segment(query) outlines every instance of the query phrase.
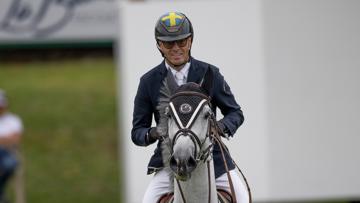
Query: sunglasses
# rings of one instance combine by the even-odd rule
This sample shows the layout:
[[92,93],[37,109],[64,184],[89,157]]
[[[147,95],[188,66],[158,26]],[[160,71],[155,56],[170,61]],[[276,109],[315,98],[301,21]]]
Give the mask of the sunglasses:
[[161,41],[161,42],[166,49],[170,49],[174,47],[173,46],[175,45],[175,43],[180,47],[184,47],[188,44],[187,43],[188,38],[183,39],[174,41]]

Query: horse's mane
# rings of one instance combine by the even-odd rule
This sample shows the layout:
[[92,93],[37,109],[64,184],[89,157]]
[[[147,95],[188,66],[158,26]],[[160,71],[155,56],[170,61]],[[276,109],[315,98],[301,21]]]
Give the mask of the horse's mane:
[[[161,151],[164,167],[169,167],[169,158],[171,155],[170,149],[171,143],[168,134],[168,121],[169,117],[166,115],[166,111],[169,107],[169,102],[172,95],[173,90],[170,89],[172,89],[169,85],[166,77],[165,77],[160,88],[159,100],[158,105],[156,108],[158,110],[159,114],[159,121],[157,125],[156,129],[159,135],[164,138],[161,144]],[[173,173],[170,173],[169,180],[169,187],[172,191],[173,186],[173,182],[174,178]]]
[[165,112],[169,105],[169,101],[171,96],[172,96],[172,91],[169,86],[167,80],[167,78],[165,78],[162,83],[162,85],[160,89],[159,102],[157,107],[155,108],[158,110],[159,114],[159,122],[157,126],[157,131],[160,136],[164,137],[164,138],[168,136],[167,134],[168,128],[168,117]]

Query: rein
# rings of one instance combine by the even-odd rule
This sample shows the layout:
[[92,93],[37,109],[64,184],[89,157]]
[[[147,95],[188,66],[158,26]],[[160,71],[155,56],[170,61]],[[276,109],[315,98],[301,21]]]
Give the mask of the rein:
[[213,135],[213,137],[217,144],[218,144],[221,151],[223,161],[226,171],[228,178],[231,191],[231,196],[234,203],[237,203],[233,184],[228,167],[227,163],[226,162],[225,155],[224,151],[226,151],[230,157],[230,158],[240,173],[244,180],[248,191],[249,199],[249,203],[252,203],[252,196],[249,184],[245,176],[239,167],[235,162],[233,158],[231,157],[227,147],[225,145],[221,139],[221,135],[219,134],[223,134],[216,122],[214,122],[212,126],[213,126],[211,132]]

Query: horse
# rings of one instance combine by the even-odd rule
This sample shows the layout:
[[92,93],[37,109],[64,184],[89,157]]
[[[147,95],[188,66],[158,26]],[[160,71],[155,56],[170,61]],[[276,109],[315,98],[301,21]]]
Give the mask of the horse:
[[215,176],[212,155],[212,151],[215,141],[219,141],[218,128],[214,114],[210,106],[211,105],[208,93],[211,87],[211,81],[202,83],[199,85],[195,83],[187,83],[174,90],[165,78],[160,93],[160,97],[158,109],[160,114],[160,120],[157,129],[158,133],[162,136],[162,155],[164,157],[164,166],[171,169],[174,177],[172,183],[174,188],[173,196],[164,196],[158,201],[161,203],[165,202],[184,203],[205,203],[232,202],[234,196],[224,191],[218,194],[215,183]]

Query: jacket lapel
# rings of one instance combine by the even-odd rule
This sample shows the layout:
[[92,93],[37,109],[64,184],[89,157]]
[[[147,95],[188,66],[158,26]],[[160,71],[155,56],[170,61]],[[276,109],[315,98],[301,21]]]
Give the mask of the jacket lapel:
[[187,82],[194,82],[198,84],[200,83],[205,73],[206,69],[200,65],[196,59],[192,58],[191,59],[191,64],[189,70],[188,78]]
[[167,71],[164,60],[158,67],[157,72],[158,73],[154,75],[153,82],[153,87],[151,88],[152,92],[152,97],[153,103],[156,107],[157,103],[159,94],[159,92],[162,82],[166,76],[167,75]]

